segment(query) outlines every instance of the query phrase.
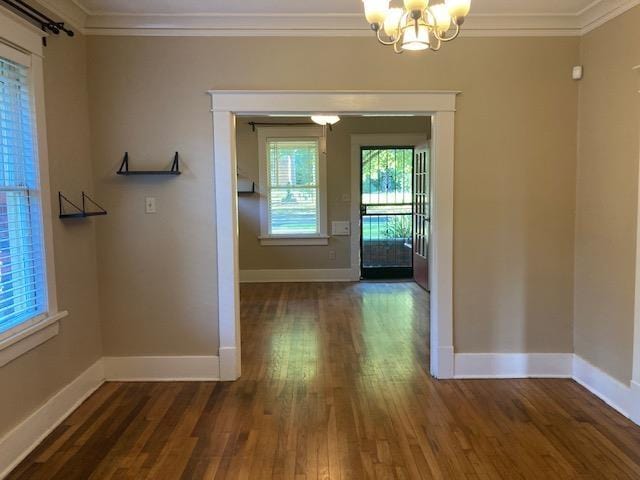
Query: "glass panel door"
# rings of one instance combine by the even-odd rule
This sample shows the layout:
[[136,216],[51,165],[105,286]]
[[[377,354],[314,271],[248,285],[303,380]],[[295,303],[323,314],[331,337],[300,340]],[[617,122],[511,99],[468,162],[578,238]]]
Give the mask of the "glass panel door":
[[413,147],[362,147],[361,152],[361,272],[362,278],[411,278],[413,274],[413,249],[412,245],[413,233],[412,217],[413,211]]

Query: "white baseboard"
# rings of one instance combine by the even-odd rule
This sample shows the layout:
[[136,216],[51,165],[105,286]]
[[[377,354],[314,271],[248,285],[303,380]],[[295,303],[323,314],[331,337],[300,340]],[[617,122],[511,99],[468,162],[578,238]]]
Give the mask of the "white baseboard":
[[[103,357],[56,394],[25,420],[0,439],[0,480],[7,475],[57,426],[88,397],[107,380],[119,381],[193,381],[234,380],[240,376],[237,350],[232,347],[222,347],[219,356],[163,357]],[[552,354],[504,354],[500,353],[478,354],[463,354],[454,355],[455,379],[505,378],[572,378],[619,412],[640,425],[640,383],[634,382],[627,386],[591,364],[577,355],[564,353]],[[443,359],[451,355],[443,351]]]
[[69,415],[104,382],[104,374],[102,358],[100,359],[52,397],[42,406],[3,437],[0,441],[0,479],[5,477]]
[[219,362],[220,367],[219,376],[220,380],[225,381],[233,381],[238,379],[241,374],[240,370],[241,366],[239,350],[234,347],[220,347],[219,352],[220,359]]
[[590,363],[578,355],[574,355],[574,372],[573,377],[575,381],[579,383],[610,406],[625,416],[631,419],[631,407],[633,403],[631,387],[624,384]]
[[630,419],[636,423],[636,424],[640,425],[640,383],[633,381],[631,383],[631,406]]
[[527,353],[483,353],[477,354],[457,353],[455,357],[455,379],[497,379],[520,378],[571,378],[623,415],[640,425],[640,384],[632,381],[629,387],[575,354],[563,353],[549,354]]
[[460,353],[455,355],[455,379],[508,378],[572,378],[573,354],[569,353]]
[[354,278],[354,273],[349,267],[342,269],[293,269],[281,270],[277,269],[271,270],[240,270],[240,283],[276,283],[281,282],[285,283],[292,282],[345,282],[358,281],[360,278]]
[[218,356],[149,356],[147,357],[104,357],[104,368],[106,380],[111,381],[214,381],[220,379],[220,362]]
[[[432,351],[436,352],[436,357],[431,356],[431,374],[435,377],[442,380],[454,378],[455,372],[455,363],[454,346],[449,346],[447,347],[439,347]],[[433,363],[437,362],[437,364]]]

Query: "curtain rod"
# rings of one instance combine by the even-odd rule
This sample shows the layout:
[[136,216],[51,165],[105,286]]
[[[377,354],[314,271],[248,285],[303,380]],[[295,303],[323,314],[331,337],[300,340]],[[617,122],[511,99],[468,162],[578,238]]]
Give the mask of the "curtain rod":
[[[303,125],[317,126],[318,124],[311,122],[257,122],[251,121],[246,123],[252,127],[252,131],[255,132],[257,126],[305,126]],[[332,131],[332,125],[327,125],[330,131]]]
[[[6,7],[15,11],[20,15],[26,17],[36,23],[44,31],[57,35],[61,32],[65,32],[70,37],[74,37],[74,33],[71,29],[66,28],[64,22],[57,22],[38,10],[28,4],[22,0],[0,0]],[[46,46],[46,39],[43,38],[43,42]]]

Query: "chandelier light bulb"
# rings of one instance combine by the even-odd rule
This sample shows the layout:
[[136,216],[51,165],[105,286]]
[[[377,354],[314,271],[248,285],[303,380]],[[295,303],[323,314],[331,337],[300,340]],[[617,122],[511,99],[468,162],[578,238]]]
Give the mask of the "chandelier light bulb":
[[471,0],[445,0],[445,3],[449,11],[450,16],[456,19],[462,18],[466,17],[469,13]]
[[379,26],[383,24],[389,10],[389,6],[390,0],[363,0],[364,7],[365,11],[365,16],[368,23],[379,28]]
[[431,7],[428,12],[428,22],[431,27],[440,35],[446,32],[450,29],[452,20],[449,10],[445,4],[436,4]]
[[389,37],[396,38],[398,37],[401,26],[400,23],[403,16],[404,12],[402,8],[391,8],[388,12],[383,25],[384,31]]
[[419,22],[416,34],[415,24],[408,25],[404,31],[401,48],[405,50],[414,51],[424,50],[429,48],[429,31],[426,24]]
[[424,11],[427,7],[430,1],[426,0],[404,0],[404,6],[406,10],[410,12],[419,11]]

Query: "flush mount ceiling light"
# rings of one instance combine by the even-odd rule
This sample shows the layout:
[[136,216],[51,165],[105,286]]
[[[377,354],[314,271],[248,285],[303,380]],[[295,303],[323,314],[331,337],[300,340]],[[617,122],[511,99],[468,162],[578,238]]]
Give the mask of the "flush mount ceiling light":
[[336,115],[313,115],[312,117],[311,115],[311,120],[315,123],[324,126],[329,125],[333,125],[340,121],[340,117]]
[[471,0],[449,0],[429,6],[429,0],[404,0],[404,8],[390,7],[391,0],[363,0],[365,16],[381,44],[393,47],[396,53],[401,53],[406,50],[414,51],[429,49],[433,51],[439,50],[444,42],[448,42],[458,37],[463,23],[470,10]]

